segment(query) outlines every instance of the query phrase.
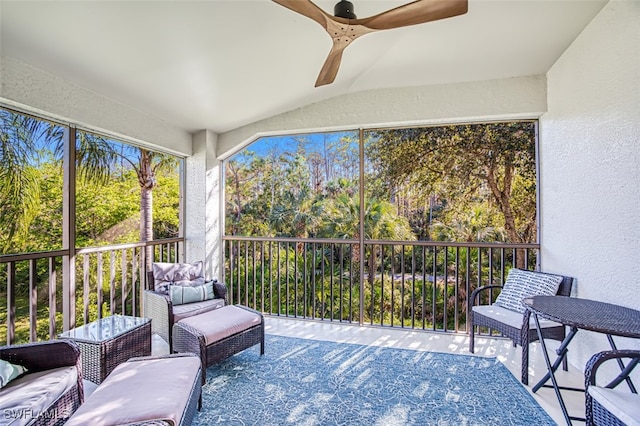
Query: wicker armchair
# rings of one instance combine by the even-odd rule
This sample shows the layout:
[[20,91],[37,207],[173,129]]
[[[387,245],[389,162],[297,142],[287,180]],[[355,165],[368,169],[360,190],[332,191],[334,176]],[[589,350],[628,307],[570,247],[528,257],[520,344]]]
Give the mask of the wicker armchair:
[[[635,425],[640,425],[640,398],[631,379],[631,372],[640,362],[640,350],[623,350],[613,351],[598,352],[587,362],[585,370],[585,409],[587,426],[600,425],[614,426]],[[626,365],[617,377],[604,386],[597,386],[596,381],[596,375],[598,370],[605,362],[614,360],[617,364],[625,360]],[[624,382],[628,383],[629,391],[615,388]]]
[[[19,398],[24,402],[28,396],[26,389],[30,389],[25,383],[30,375],[36,377],[43,372],[63,367],[75,367],[77,371],[77,379],[75,383],[69,385],[59,397],[47,407],[29,407],[22,404],[19,408],[0,404],[3,408],[5,417],[14,411],[17,416],[19,411],[34,417],[29,424],[34,425],[59,425],[65,423],[84,401],[84,394],[82,378],[82,372],[79,347],[72,341],[59,340],[0,347],[0,359],[26,367],[28,371],[26,375],[15,380],[23,383],[19,385],[17,390]],[[2,389],[2,400],[4,404],[9,404],[12,381],[8,386]],[[43,400],[37,395],[27,399],[32,402]],[[35,391],[41,392],[41,387],[36,387]]]
[[[476,327],[485,327],[498,331],[504,336],[512,340],[515,346],[522,345],[521,380],[523,384],[528,385],[529,343],[538,340],[538,334],[529,310],[522,314],[518,312],[512,312],[494,305],[479,305],[481,295],[502,289],[501,285],[487,285],[474,290],[469,300],[468,315],[468,321],[470,333],[469,351],[474,354],[475,332]],[[565,336],[565,327],[558,323],[540,319],[543,334],[543,338],[562,341]],[[556,294],[562,296],[570,296],[574,278],[565,276],[562,280]],[[568,367],[566,357],[563,361],[563,367],[566,372]],[[549,275],[541,272],[528,271],[536,274]]]
[[214,299],[179,305],[174,305],[169,296],[162,291],[157,285],[153,270],[147,273],[147,288],[150,290],[145,290],[143,296],[144,316],[151,319],[152,333],[156,333],[169,344],[169,348],[172,349],[172,331],[173,325],[181,319],[186,318],[222,307],[226,304],[226,286],[222,283],[214,281],[213,285],[214,295]]

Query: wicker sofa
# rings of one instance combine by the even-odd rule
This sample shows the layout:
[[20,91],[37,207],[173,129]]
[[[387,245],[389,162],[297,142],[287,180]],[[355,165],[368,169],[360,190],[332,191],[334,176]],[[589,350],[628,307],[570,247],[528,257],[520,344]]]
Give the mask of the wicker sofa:
[[[180,354],[132,358],[121,364],[85,399],[83,386],[80,349],[73,340],[57,340],[19,345],[0,347],[0,359],[26,368],[27,372],[10,381],[0,389],[0,424],[4,426],[59,425],[90,425],[95,426],[120,424],[189,426],[202,402],[201,395],[202,373],[200,359],[192,354]],[[159,389],[163,390],[163,397],[148,397]],[[114,410],[114,403],[120,408]]]
[[59,425],[65,423],[84,401],[84,397],[79,348],[74,342],[61,340],[0,347],[0,359],[26,367],[27,373],[11,381],[0,390],[0,411],[3,423],[11,426],[26,425]]
[[[192,264],[171,264],[153,263],[153,270],[147,273],[147,288],[143,295],[144,316],[152,320],[152,332],[158,335],[169,344],[169,348],[173,348],[172,335],[173,325],[182,319],[187,318],[225,306],[227,290],[225,284],[214,281],[213,286],[214,297],[213,299],[178,305],[174,304],[167,293],[166,284],[180,281],[185,285],[189,285],[187,278],[204,282],[204,273],[201,262],[196,262]],[[193,268],[186,278],[181,272],[185,266]]]

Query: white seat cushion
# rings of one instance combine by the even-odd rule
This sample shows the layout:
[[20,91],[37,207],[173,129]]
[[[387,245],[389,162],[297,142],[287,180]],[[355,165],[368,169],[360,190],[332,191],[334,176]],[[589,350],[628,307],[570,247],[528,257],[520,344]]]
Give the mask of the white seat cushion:
[[31,413],[42,413],[49,407],[62,395],[76,384],[78,380],[76,366],[69,366],[27,374],[10,382],[7,386],[0,390],[0,416],[0,424],[14,426],[25,425],[33,420]]
[[590,395],[612,414],[628,426],[640,426],[640,395],[619,390],[604,388],[596,386],[591,386],[587,389]]
[[[486,317],[494,319],[517,329],[522,327],[523,317],[524,314],[512,311],[496,305],[489,305],[473,306],[473,311]],[[562,324],[541,318],[539,318],[540,325],[542,328],[562,326]],[[530,328],[535,329],[535,321],[532,314],[530,321]]]

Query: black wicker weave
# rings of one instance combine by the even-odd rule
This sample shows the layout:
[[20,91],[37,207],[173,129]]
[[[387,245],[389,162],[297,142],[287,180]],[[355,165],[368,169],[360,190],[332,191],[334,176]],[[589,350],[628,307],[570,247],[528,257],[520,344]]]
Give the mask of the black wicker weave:
[[60,338],[73,340],[80,348],[82,355],[82,369],[84,378],[99,385],[115,367],[133,357],[151,355],[151,320],[147,318],[113,315],[60,334]]
[[[152,272],[147,272],[147,288],[149,289],[144,291],[143,296],[144,316],[152,320],[152,333],[157,334],[168,343],[170,348],[172,348],[172,330],[175,322],[172,302],[167,295],[154,291],[154,278]],[[223,282],[214,282],[214,293],[215,299],[221,299],[223,303],[216,307],[212,307],[212,309],[225,305],[227,290]]]
[[265,337],[264,328],[264,319],[261,313],[250,308],[240,305],[233,305],[251,312],[260,317],[260,323],[254,326],[225,338],[207,346],[202,331],[196,329],[186,324],[179,322],[174,325],[173,330],[173,347],[175,352],[187,352],[194,353],[200,356],[203,372],[202,379],[203,385],[206,381],[206,371],[207,367],[221,361],[254,345],[260,344],[260,354],[264,354],[264,341]]
[[[480,287],[473,291],[469,301],[469,307],[468,309],[470,337],[469,344],[469,351],[474,354],[475,348],[475,333],[476,327],[485,327],[499,332],[502,336],[511,339],[515,346],[522,346],[521,369],[521,380],[523,384],[528,385],[529,347],[529,343],[538,340],[538,335],[534,328],[530,328],[530,312],[526,311],[523,315],[522,325],[519,329],[473,311],[473,306],[479,304],[481,295],[486,294],[493,290],[497,297],[498,292],[495,290],[503,288],[502,286],[494,285]],[[565,326],[559,326],[557,327],[545,327],[543,330],[544,338],[562,341],[565,336]],[[564,276],[556,294],[560,296],[570,296],[572,288],[574,282],[574,278]],[[567,363],[565,359],[563,362],[563,368],[567,370]],[[544,274],[541,271],[536,273]]]
[[24,366],[31,372],[45,371],[56,368],[75,366],[77,370],[77,383],[52,404],[35,418],[31,424],[36,426],[45,425],[60,425],[65,423],[84,401],[84,392],[83,388],[80,349],[75,343],[68,341],[48,341],[19,345],[0,347],[0,359]]
[[[587,426],[602,426],[607,425],[620,426],[624,426],[624,423],[610,412],[588,393],[589,386],[597,386],[596,378],[597,371],[606,361],[613,360],[627,360],[626,368],[613,380],[602,387],[614,388],[631,379],[631,373],[636,366],[640,363],[640,350],[620,350],[618,351],[606,351],[600,352],[592,356],[586,365],[585,372],[585,404],[586,422]],[[636,390],[634,385],[633,390]]]
[[568,346],[579,330],[586,330],[606,334],[613,351],[617,351],[612,336],[640,338],[640,311],[617,305],[593,300],[552,296],[536,296],[522,300],[529,311],[538,317],[561,323],[570,328],[569,332],[556,351],[557,357],[553,363],[548,359],[546,345],[542,342],[543,354],[547,363],[548,372],[531,390],[535,393],[551,379],[558,400],[568,425],[573,420],[585,420],[583,419],[569,416],[560,389],[573,390],[580,390],[572,388],[564,388],[558,385],[554,374],[561,360],[565,360]]

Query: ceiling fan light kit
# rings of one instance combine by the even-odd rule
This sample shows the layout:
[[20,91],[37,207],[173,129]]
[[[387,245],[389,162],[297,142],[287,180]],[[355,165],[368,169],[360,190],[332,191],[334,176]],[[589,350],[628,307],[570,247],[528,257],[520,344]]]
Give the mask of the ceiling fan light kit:
[[337,75],[344,49],[357,38],[371,32],[425,23],[465,14],[468,9],[468,0],[417,0],[367,18],[357,19],[351,1],[341,0],[334,7],[334,16],[327,13],[310,0],[271,0],[276,3],[313,20],[320,24],[333,40],[333,45],[316,81],[316,87],[332,83]]

